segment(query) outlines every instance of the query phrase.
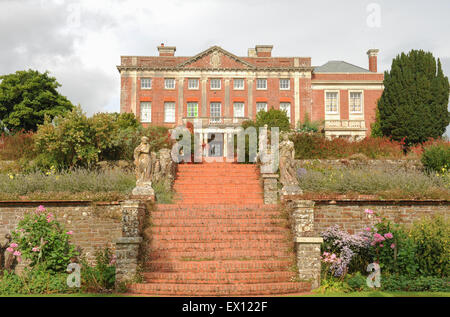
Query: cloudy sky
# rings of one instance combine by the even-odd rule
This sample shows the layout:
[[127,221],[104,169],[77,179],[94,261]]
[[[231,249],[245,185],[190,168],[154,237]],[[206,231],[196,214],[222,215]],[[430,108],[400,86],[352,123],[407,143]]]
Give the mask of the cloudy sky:
[[389,69],[393,58],[400,52],[412,49],[424,49],[441,58],[446,75],[450,77],[450,0],[425,1],[421,0],[348,0],[344,1],[326,0],[307,1],[299,0],[282,1],[264,0],[164,0],[158,1],[117,0],[0,0],[0,75],[30,68],[51,72],[63,86],[59,90],[74,103],[79,104],[90,115],[96,112],[119,111],[120,78],[116,67],[120,62],[120,55],[156,55],[159,43],[177,47],[177,56],[192,56],[216,44],[237,55],[246,56],[248,48],[253,47],[257,44],[274,44],[274,56],[311,56],[314,65],[320,65],[329,60],[343,60],[364,67],[368,64],[366,52],[369,48],[380,48],[379,69],[383,71]]

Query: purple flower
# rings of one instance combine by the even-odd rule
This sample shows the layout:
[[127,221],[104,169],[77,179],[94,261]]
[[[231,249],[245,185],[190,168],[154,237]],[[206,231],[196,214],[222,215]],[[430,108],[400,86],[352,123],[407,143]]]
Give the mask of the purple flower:
[[308,172],[307,171],[305,168],[299,168],[297,171],[297,175],[299,179],[300,179],[305,176],[306,176]]

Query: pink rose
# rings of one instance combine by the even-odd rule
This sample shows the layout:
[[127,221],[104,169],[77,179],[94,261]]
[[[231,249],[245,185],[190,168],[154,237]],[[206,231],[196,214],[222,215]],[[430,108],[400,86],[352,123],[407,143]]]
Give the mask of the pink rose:
[[16,248],[18,247],[18,244],[14,243],[13,242],[10,246],[10,247],[15,249]]
[[9,253],[13,253],[14,251],[14,249],[10,247],[5,250],[9,252]]
[[15,251],[13,254],[13,255],[18,257],[21,256],[21,252],[19,251]]
[[73,235],[74,234],[73,231],[69,231],[65,233],[68,235]]
[[372,229],[369,227],[368,226],[365,230],[365,231],[370,232]]
[[391,244],[390,248],[391,246],[391,249],[395,249],[396,245],[395,244]]
[[32,250],[32,252],[39,252],[39,248],[38,247],[34,247]]
[[383,236],[387,239],[392,239],[393,238],[393,234],[392,233],[388,233]]
[[383,248],[385,246],[382,244],[380,244],[380,247]]
[[367,214],[374,214],[374,211],[370,209],[366,209],[365,212]]
[[37,210],[40,212],[44,212],[46,210],[44,206],[40,205]]

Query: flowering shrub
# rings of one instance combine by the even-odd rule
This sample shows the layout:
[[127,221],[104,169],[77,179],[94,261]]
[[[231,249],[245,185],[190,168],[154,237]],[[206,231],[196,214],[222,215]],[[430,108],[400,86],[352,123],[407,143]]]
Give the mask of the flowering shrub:
[[322,260],[327,266],[326,272],[331,271],[334,276],[344,278],[349,271],[349,269],[360,269],[367,261],[366,251],[369,246],[369,236],[364,232],[353,235],[339,229],[339,226],[334,226],[329,228],[320,235],[324,238],[323,250],[325,251],[323,254]]
[[18,225],[16,231],[12,232],[13,241],[8,252],[12,253],[18,258],[22,257],[30,261],[30,266],[33,267],[38,265],[51,272],[64,272],[71,258],[78,255],[73,245],[70,244],[69,240],[73,233],[72,231],[66,231],[62,225],[56,221],[52,213],[48,213],[44,207],[40,206],[37,210],[31,213],[27,213]]

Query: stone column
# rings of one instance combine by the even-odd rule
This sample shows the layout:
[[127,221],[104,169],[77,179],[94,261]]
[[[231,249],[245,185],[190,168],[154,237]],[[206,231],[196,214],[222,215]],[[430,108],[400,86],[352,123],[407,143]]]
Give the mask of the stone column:
[[290,203],[290,205],[293,210],[291,215],[296,252],[297,264],[299,272],[299,279],[307,281],[311,281],[313,289],[320,287],[321,265],[321,245],[324,240],[320,237],[314,237],[314,210],[315,202],[311,201],[304,201],[298,200]]
[[264,204],[277,204],[278,202],[278,174],[262,174],[264,190]]
[[145,215],[145,205],[139,201],[126,201],[121,204],[122,214],[122,237],[116,241],[116,285],[122,282],[127,282],[134,278],[137,272],[139,255],[139,251],[140,245],[143,239],[141,235],[143,227],[143,219]]

